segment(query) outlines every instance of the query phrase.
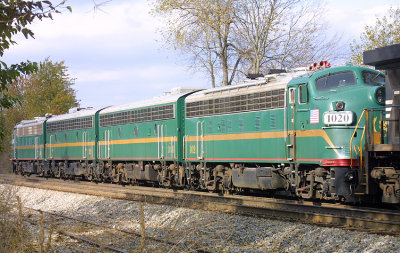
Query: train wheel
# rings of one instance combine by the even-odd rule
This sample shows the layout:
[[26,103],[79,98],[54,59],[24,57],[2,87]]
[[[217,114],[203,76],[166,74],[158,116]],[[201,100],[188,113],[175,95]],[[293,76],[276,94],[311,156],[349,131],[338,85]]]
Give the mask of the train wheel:
[[55,171],[54,175],[56,178],[60,178],[61,173],[60,172],[60,168],[57,167]]
[[117,183],[121,182],[120,181],[120,176],[117,170],[118,169],[112,169],[111,172],[112,182]]
[[86,178],[88,181],[93,181],[93,176],[92,172],[89,172],[89,173]]

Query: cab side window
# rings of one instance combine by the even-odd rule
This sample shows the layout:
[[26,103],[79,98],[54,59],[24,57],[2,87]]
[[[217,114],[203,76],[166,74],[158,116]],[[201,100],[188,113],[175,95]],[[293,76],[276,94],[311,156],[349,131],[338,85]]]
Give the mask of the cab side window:
[[304,104],[308,103],[309,99],[309,96],[307,86],[306,84],[303,84],[299,85],[299,102],[300,104]]

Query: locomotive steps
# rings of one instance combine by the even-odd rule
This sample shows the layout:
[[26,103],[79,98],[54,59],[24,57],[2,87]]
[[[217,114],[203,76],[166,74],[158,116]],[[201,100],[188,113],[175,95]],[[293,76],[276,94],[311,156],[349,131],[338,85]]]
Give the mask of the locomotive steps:
[[222,196],[212,193],[197,192],[135,186],[125,186],[101,183],[97,184],[81,181],[64,181],[57,179],[34,177],[22,177],[9,174],[0,174],[0,183],[14,184],[14,185],[92,195],[112,198],[146,202],[151,203],[174,205],[191,208],[240,214],[263,217],[270,217],[293,220],[320,225],[362,230],[386,234],[400,234],[400,212],[398,211],[349,206],[339,204],[319,203],[304,201],[299,201],[283,200],[250,196],[246,196],[228,195]]

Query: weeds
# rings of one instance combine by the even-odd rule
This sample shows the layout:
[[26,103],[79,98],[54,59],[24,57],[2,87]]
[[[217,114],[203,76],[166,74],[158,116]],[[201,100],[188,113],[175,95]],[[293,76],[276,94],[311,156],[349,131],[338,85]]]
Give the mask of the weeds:
[[139,213],[140,219],[141,237],[140,252],[144,252],[145,248],[145,240],[146,234],[145,217],[143,203],[141,200],[139,203]]
[[29,239],[30,235],[28,229],[24,225],[23,221],[24,217],[22,209],[22,205],[20,197],[16,197],[16,193],[15,188],[9,187],[3,187],[0,193],[0,252],[28,252],[32,251],[33,246]]
[[[38,224],[39,230],[36,249],[35,248],[34,237],[27,226],[25,225],[28,220],[25,216],[21,199],[16,193],[17,192],[15,187],[2,185],[4,186],[0,188],[0,252],[38,252],[44,253],[51,252],[51,237],[55,228],[53,216],[47,237],[47,242],[45,245],[45,222],[43,213],[41,211],[40,220]],[[29,223],[36,224],[31,222]]]
[[39,233],[38,243],[39,247],[39,251],[40,253],[44,253],[51,252],[51,245],[52,237],[55,227],[54,217],[52,216],[51,215],[51,220],[49,230],[47,237],[47,242],[45,246],[45,222],[44,215],[42,211],[40,211]]

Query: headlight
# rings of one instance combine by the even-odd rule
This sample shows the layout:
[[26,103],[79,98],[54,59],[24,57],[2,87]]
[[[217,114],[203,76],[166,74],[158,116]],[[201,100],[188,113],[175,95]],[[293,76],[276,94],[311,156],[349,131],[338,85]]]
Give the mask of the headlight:
[[376,89],[375,94],[375,100],[376,100],[378,104],[383,105],[385,105],[385,88],[383,87],[378,87],[380,88]]

